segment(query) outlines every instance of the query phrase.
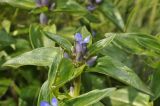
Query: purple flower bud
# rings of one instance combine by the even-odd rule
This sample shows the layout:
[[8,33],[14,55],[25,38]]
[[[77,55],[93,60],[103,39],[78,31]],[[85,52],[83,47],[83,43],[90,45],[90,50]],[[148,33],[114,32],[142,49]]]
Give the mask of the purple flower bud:
[[82,51],[82,44],[80,42],[76,42],[75,49],[76,53],[81,53]]
[[54,106],[58,106],[58,102],[56,98],[52,98],[51,105]]
[[41,5],[44,6],[48,6],[49,4],[49,0],[41,0]]
[[87,8],[90,12],[91,11],[95,10],[96,7],[93,5],[88,5]]
[[93,30],[92,32],[92,36],[95,37],[96,35],[96,31]]
[[86,63],[89,67],[92,67],[95,63],[97,59],[97,56],[93,56],[95,57],[91,57]]
[[98,4],[102,2],[102,0],[96,0],[94,1]]
[[76,33],[75,36],[75,40],[79,42],[83,40],[82,35],[80,33]]
[[87,51],[87,45],[88,44],[84,43],[82,45],[82,54],[85,55]]
[[47,16],[43,13],[41,13],[40,16],[40,23],[44,25],[48,23],[48,21]]
[[41,7],[42,5],[41,4],[41,0],[36,0],[36,3],[37,7]]
[[70,58],[67,52],[64,52],[64,58]]
[[40,106],[50,106],[50,104],[49,103],[45,101],[41,101],[40,104]]

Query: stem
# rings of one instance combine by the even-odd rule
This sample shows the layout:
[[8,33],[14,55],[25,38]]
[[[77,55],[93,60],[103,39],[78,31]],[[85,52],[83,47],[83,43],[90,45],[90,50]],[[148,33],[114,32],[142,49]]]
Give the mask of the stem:
[[81,83],[81,76],[77,76],[79,77],[75,78],[74,83],[73,81],[74,89],[74,97],[79,96]]

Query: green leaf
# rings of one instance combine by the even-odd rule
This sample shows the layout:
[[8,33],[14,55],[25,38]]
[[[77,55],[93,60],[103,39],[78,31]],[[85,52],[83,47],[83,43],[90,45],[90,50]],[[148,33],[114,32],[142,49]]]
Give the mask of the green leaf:
[[32,9],[30,13],[36,14],[40,14],[40,13],[48,11],[48,7],[44,6],[42,7],[38,7],[33,9],[33,11]]
[[87,12],[86,9],[75,1],[71,0],[69,0],[65,3],[63,3],[53,11],[56,12],[65,12],[74,14],[78,14],[83,15]]
[[100,5],[100,9],[105,16],[112,22],[121,30],[123,31],[125,26],[124,25],[123,19],[122,18],[119,12],[116,7],[115,8],[111,2],[108,1],[110,0],[104,0],[102,4]]
[[29,52],[27,52],[19,56],[13,58],[9,60],[5,63],[4,62],[3,66],[8,66],[12,67],[17,68],[24,65],[31,65],[44,66],[48,66],[52,64],[52,62],[53,58],[57,55],[56,54],[60,53],[60,49],[55,47],[41,47],[43,48],[38,48],[33,50]]
[[64,85],[66,83],[77,77],[82,73],[85,66],[85,65],[80,66],[82,67],[74,68],[74,66],[71,60],[67,59],[62,59],[62,61],[59,67],[59,74],[55,84],[53,85],[56,87],[60,87]]
[[15,43],[15,40],[8,34],[4,31],[0,31],[0,50],[7,46],[9,46],[11,44]]
[[12,81],[13,80],[7,79],[0,79],[0,97],[4,95],[6,92],[9,86],[11,85]]
[[36,4],[35,4],[34,0],[1,0],[0,3],[6,3],[15,7],[23,8],[28,9],[33,9],[34,8]]
[[71,60],[64,58],[62,60],[62,57],[58,57],[58,56],[59,55],[55,56],[59,58],[59,61],[58,59],[54,59],[53,62],[52,66],[49,71],[48,78],[50,82],[50,86],[54,86],[52,87],[56,88],[63,86],[66,83],[70,81],[78,76],[82,73],[85,66],[86,65],[83,65],[77,68],[74,68],[74,65]]
[[149,35],[137,33],[107,33],[106,36],[110,36],[109,35],[111,36],[116,35],[115,39],[114,40],[114,41],[119,48],[120,46],[120,48],[128,51],[132,53],[144,55],[154,56],[158,56],[155,54],[160,54],[160,43],[158,39],[156,37]]
[[88,12],[86,15],[83,16],[91,22],[96,23],[100,23],[100,18],[99,20],[98,16],[96,16]]
[[40,32],[40,27],[37,25],[30,25],[29,32],[29,37],[31,44],[32,48],[38,48],[43,46],[42,35],[41,30]]
[[11,21],[7,20],[3,20],[2,25],[2,26],[5,30],[8,34],[10,31],[11,25]]
[[58,52],[60,53],[57,53],[53,59],[52,64],[49,70],[48,75],[48,79],[49,87],[50,87],[55,83],[59,70],[59,65],[63,57],[63,52]]
[[70,53],[71,53],[72,45],[67,39],[61,36],[48,32],[44,32],[45,35],[49,38],[57,43]]
[[112,93],[113,92],[115,91],[115,88],[106,88],[108,89],[98,90],[94,90],[87,93],[81,95],[75,98],[71,99],[65,102],[67,103],[63,106],[88,106],[93,104],[96,103],[102,99],[107,96],[110,96]]
[[43,101],[48,101],[49,102],[51,100],[54,95],[52,93],[50,87],[49,89],[49,84],[48,80],[44,82],[41,88],[39,93],[37,106],[40,106],[40,102]]
[[116,35],[112,36],[105,36],[107,37],[103,39],[96,42],[92,44],[89,48],[88,54],[91,55],[92,55],[98,52],[104,48],[111,43],[115,36]]
[[94,67],[89,69],[89,72],[95,72],[103,74],[108,75],[122,82],[131,86],[148,94],[153,95],[151,91],[149,89],[142,81],[133,70],[132,70],[117,60],[114,59],[108,56],[106,56],[99,58],[97,61],[97,65]]
[[159,90],[160,92],[160,87],[159,83],[160,79],[160,68],[156,70],[154,70],[154,73],[152,77],[150,85],[151,87],[151,89],[154,94],[153,100],[154,99],[155,100],[159,98],[160,97],[160,93]]
[[107,106],[152,106],[149,100],[150,100],[150,97],[147,95],[137,91],[138,90],[136,90],[132,88],[124,88],[120,89],[116,91],[113,92],[111,96],[109,96],[107,100],[106,98],[104,101],[105,102]]

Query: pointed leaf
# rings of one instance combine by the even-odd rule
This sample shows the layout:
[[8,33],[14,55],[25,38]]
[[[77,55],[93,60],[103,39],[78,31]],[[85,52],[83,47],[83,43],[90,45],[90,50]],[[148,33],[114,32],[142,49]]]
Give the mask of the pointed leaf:
[[53,95],[51,92],[51,89],[49,88],[49,84],[48,80],[44,82],[41,88],[39,93],[37,106],[40,106],[40,102],[43,101],[47,101],[48,102],[52,99]]
[[59,72],[59,65],[63,57],[63,52],[58,52],[60,53],[57,53],[53,59],[52,64],[50,68],[48,73],[48,77],[49,87],[51,87],[55,82]]
[[107,106],[152,106],[150,103],[149,99],[150,101],[150,99],[149,95],[144,94],[140,92],[139,92],[133,88],[123,88],[121,89],[120,89],[116,91],[113,92],[111,96],[109,96],[107,100],[104,100]]
[[97,60],[97,64],[94,68],[90,68],[89,71],[91,72],[95,72],[103,74],[108,75],[124,83],[136,88],[137,89],[142,91],[148,94],[152,95],[152,93],[149,89],[142,81],[133,70],[132,70],[120,62],[108,56],[103,56],[105,57],[102,57]]
[[82,67],[74,68],[74,66],[71,60],[63,58],[61,61],[60,65],[59,63],[58,74],[58,78],[57,76],[56,81],[53,85],[56,87],[60,87],[64,85],[66,83],[70,81],[75,78],[81,74],[85,66],[85,65],[80,66]]
[[44,32],[45,35],[49,38],[57,43],[69,52],[71,53],[72,44],[65,38],[61,36],[48,32]]
[[77,97],[67,101],[65,105],[63,106],[88,106],[93,104],[96,103],[102,99],[107,96],[110,96],[111,95],[114,90],[115,92],[115,88],[106,88],[108,89],[98,90],[94,90],[87,93],[81,95]]
[[38,48],[43,46],[42,43],[43,45],[42,37],[42,33],[40,31],[40,27],[36,25],[30,25],[29,33],[29,37],[31,44],[32,48]]
[[19,56],[13,58],[9,60],[5,63],[4,62],[3,66],[10,66],[15,68],[25,65],[32,65],[43,66],[47,66],[51,65],[53,59],[56,55],[56,54],[60,53],[60,49],[55,47],[41,47],[43,48],[38,48],[33,50],[29,52],[27,52]]
[[115,36],[116,35],[112,36],[108,36],[105,38],[96,42],[89,47],[89,49],[88,54],[91,55],[95,54],[96,53],[101,51],[99,50],[101,50],[111,43]]

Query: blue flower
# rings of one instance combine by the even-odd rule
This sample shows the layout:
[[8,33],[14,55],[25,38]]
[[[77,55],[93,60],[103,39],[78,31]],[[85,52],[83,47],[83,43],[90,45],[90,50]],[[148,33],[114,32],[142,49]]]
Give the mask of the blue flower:
[[41,101],[40,106],[50,106],[50,104],[49,103],[45,101]]
[[84,43],[89,43],[90,39],[90,36],[87,36],[83,41],[82,35],[80,33],[76,33],[75,36],[75,40],[81,44]]
[[75,39],[76,43],[75,46],[76,60],[78,61],[82,61],[83,60],[83,56],[86,54],[87,50],[87,42],[88,44],[90,40],[90,36],[87,36],[83,41],[82,35],[80,33],[76,33],[75,35]]
[[50,105],[49,103],[45,101],[41,101],[40,104],[40,106],[58,106],[58,102],[56,98],[52,98],[51,103]]

